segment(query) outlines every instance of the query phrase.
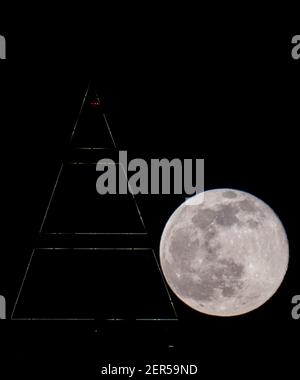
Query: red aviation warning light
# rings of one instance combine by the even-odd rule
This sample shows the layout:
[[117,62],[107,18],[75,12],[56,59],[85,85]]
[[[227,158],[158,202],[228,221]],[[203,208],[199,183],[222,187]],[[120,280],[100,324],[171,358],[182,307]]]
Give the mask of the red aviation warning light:
[[89,107],[96,108],[100,106],[100,101],[98,100],[93,100],[91,101],[90,101],[89,105],[91,106]]

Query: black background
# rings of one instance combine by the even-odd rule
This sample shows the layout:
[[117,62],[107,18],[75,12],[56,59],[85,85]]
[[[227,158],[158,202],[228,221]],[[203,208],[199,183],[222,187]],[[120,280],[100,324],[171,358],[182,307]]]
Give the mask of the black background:
[[[150,157],[154,155],[188,158],[205,157],[205,188],[230,187],[249,191],[265,201],[276,211],[286,228],[290,245],[290,266],[284,282],[270,303],[247,315],[228,319],[208,317],[182,311],[180,324],[167,326],[132,323],[116,324],[2,321],[1,332],[5,338],[4,348],[22,372],[48,367],[70,373],[74,370],[94,374],[97,364],[108,357],[113,362],[129,363],[140,360],[175,360],[179,362],[196,360],[201,370],[212,374],[240,376],[236,369],[238,363],[255,375],[258,370],[266,373],[292,364],[296,354],[293,347],[299,328],[291,316],[291,298],[299,292],[299,262],[297,162],[298,148],[297,130],[299,115],[297,108],[300,64],[291,58],[291,37],[300,32],[293,27],[292,14],[239,10],[238,16],[225,16],[220,9],[218,15],[178,8],[165,10],[127,9],[128,16],[120,9],[109,15],[103,10],[97,17],[85,16],[81,19],[56,22],[39,19],[8,28],[0,24],[0,33],[7,38],[7,61],[0,61],[2,196],[2,237],[0,290],[7,300],[7,312],[10,316],[53,185],[80,106],[82,95],[90,79],[94,80],[107,113],[118,148],[131,150],[133,156]],[[148,213],[148,226],[153,225],[152,238],[156,245],[160,230],[156,227],[167,214]]]

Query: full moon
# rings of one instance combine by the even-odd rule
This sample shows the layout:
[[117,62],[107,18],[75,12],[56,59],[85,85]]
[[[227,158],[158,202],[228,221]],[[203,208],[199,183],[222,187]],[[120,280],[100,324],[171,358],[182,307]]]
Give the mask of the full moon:
[[185,304],[202,313],[219,316],[232,316],[247,313],[259,307],[274,295],[283,280],[287,269],[289,257],[288,240],[284,229],[278,217],[270,207],[261,200],[250,194],[242,191],[230,189],[216,189],[206,191],[191,198],[178,207],[167,222],[162,235],[160,245],[160,260],[162,271],[169,286],[172,290]]

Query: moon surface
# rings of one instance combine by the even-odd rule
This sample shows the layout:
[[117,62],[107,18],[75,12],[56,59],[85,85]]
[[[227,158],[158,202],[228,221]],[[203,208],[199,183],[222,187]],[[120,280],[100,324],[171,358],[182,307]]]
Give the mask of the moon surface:
[[276,292],[284,277],[287,269],[289,257],[288,240],[284,229],[278,217],[270,207],[261,200],[250,194],[242,191],[230,189],[214,189],[196,195],[178,207],[167,222],[162,235],[160,245],[160,261],[163,273],[170,288],[185,304],[202,313],[219,316],[231,316],[243,314],[252,311],[263,304]]

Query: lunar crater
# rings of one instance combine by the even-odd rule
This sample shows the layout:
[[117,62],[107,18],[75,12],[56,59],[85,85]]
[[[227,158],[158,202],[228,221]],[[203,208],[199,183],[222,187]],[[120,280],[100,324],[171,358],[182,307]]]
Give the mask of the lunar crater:
[[[195,226],[200,228],[202,229],[206,229],[215,219],[217,214],[215,210],[211,209],[203,209],[199,208],[201,209],[192,217],[192,221]],[[191,206],[194,207],[196,206]]]
[[237,197],[237,193],[231,190],[227,190],[229,191],[224,191],[222,194],[223,197],[226,198],[232,199]]

